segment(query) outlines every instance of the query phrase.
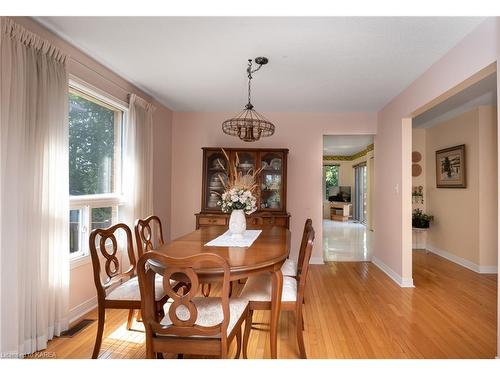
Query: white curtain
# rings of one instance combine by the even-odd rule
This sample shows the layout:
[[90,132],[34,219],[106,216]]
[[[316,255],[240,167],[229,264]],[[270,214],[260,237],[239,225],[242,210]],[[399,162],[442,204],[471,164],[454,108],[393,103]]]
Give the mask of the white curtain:
[[123,135],[124,143],[123,190],[126,202],[124,208],[124,215],[123,219],[128,225],[132,226],[137,218],[145,218],[153,213],[153,115],[154,107],[134,94],[131,94],[129,101],[129,111]]
[[0,290],[1,301],[0,312],[0,353],[10,353],[14,356],[30,353],[47,347],[47,341],[68,327],[69,248],[68,115],[68,79],[64,55],[56,48],[25,29],[8,18],[1,17],[0,62],[1,71],[0,80],[0,194],[1,198],[0,215]]

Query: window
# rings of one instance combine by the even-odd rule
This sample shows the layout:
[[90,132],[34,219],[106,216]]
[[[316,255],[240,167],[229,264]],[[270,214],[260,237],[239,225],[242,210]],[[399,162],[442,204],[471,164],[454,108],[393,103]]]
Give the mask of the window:
[[98,228],[105,228],[117,223],[118,209],[121,201],[122,135],[122,124],[125,110],[119,104],[114,106],[111,101],[103,100],[89,91],[71,86],[69,92],[69,159],[70,229],[69,250],[72,258],[88,255],[88,238],[91,230]]
[[324,179],[324,188],[325,199],[328,200],[329,192],[330,188],[336,186],[338,186],[339,176],[339,166],[337,165],[325,165],[324,167],[323,165]]

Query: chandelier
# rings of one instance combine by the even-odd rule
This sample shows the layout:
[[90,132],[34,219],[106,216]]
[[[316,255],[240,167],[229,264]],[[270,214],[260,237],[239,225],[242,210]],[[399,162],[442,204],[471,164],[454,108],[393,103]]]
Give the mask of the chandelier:
[[248,60],[247,74],[248,78],[248,102],[245,106],[243,111],[238,114],[233,118],[227,120],[222,123],[222,129],[225,134],[239,137],[242,140],[246,142],[253,142],[258,140],[262,137],[265,137],[273,135],[275,130],[275,126],[263,116],[254,110],[254,107],[251,103],[251,86],[252,74],[259,70],[264,65],[268,63],[268,58],[264,57],[255,57],[255,63],[259,65],[256,69],[252,70],[252,59]]

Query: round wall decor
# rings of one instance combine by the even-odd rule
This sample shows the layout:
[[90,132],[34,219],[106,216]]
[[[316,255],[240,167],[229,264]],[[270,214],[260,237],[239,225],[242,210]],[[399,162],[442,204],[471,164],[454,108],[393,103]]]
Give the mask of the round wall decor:
[[417,177],[421,175],[422,171],[422,167],[418,164],[412,164],[412,175],[413,177]]
[[413,151],[412,154],[412,161],[413,163],[417,163],[421,161],[422,159],[422,155],[417,151]]

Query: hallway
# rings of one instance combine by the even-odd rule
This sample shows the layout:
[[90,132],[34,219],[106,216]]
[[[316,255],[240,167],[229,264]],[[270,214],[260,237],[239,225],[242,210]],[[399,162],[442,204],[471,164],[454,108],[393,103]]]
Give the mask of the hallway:
[[370,261],[372,254],[372,239],[373,233],[367,229],[365,225],[352,221],[344,222],[328,220],[323,220],[323,251],[324,261]]

